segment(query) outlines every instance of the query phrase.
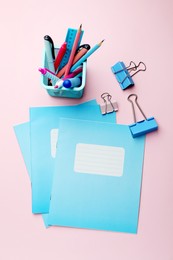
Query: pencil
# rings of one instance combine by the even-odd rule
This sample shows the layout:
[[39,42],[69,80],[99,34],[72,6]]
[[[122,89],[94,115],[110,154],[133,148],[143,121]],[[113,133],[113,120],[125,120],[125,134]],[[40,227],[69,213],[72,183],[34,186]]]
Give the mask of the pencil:
[[77,32],[74,42],[72,49],[67,65],[64,76],[65,77],[69,74],[70,68],[71,68],[75,53],[78,45],[79,39],[81,34],[82,24],[81,24]]
[[97,44],[92,48],[84,55],[83,55],[81,59],[80,59],[71,67],[70,71],[72,72],[73,71],[80,65],[92,54],[101,46],[104,40],[101,41],[101,42]]
[[[88,50],[84,48],[82,48],[75,56],[73,60],[72,65],[74,65],[85,53],[86,55],[86,53]],[[58,70],[57,76],[60,78],[63,76],[66,70],[67,66],[67,63],[59,72]]]

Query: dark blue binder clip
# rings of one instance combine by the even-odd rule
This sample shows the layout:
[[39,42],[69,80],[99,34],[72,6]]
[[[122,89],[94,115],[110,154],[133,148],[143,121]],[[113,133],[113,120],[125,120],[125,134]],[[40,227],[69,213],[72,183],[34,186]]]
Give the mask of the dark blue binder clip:
[[[139,105],[137,101],[137,95],[135,94],[130,94],[127,99],[131,102],[132,106],[133,114],[135,123],[130,125],[129,126],[131,133],[134,138],[148,133],[154,131],[158,129],[158,127],[157,123],[154,118],[154,117],[147,118],[142,110]],[[135,102],[138,108],[142,114],[145,119],[146,120],[144,120],[137,122],[136,120],[136,116],[134,107],[134,103],[132,102]],[[135,100],[133,101],[130,99],[133,95],[135,98]]]
[[129,87],[134,86],[134,82],[132,78],[132,77],[140,71],[144,71],[146,70],[146,66],[143,62],[139,62],[139,63],[137,66],[132,60],[127,68],[123,62],[119,62],[115,64],[115,65],[111,67],[111,69],[120,85],[120,87],[124,90]]

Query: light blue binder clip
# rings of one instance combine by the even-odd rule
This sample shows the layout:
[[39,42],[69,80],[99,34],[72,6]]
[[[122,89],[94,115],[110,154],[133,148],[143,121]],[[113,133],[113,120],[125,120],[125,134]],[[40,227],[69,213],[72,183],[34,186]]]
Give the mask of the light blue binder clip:
[[[130,94],[127,99],[131,102],[132,106],[133,113],[134,119],[134,124],[129,125],[130,130],[133,137],[133,138],[149,133],[158,129],[158,125],[154,117],[147,118],[139,105],[137,101],[137,95],[135,94]],[[135,102],[138,108],[142,114],[145,119],[146,120],[144,120],[137,122],[136,117],[134,106],[134,103],[132,102]],[[129,98],[133,97],[131,96],[135,97],[135,100],[133,101]]]
[[[146,66],[143,62],[139,62],[139,63],[137,66],[132,60],[127,68],[123,62],[119,62],[115,64],[115,65],[111,67],[111,69],[120,85],[120,88],[121,86],[122,90],[125,90],[126,88],[134,86],[134,82],[132,78],[132,77],[140,71],[144,71],[146,70]],[[141,67],[142,66],[144,67]],[[139,68],[140,67],[142,68]],[[132,73],[133,72],[135,73]],[[130,74],[131,73],[133,74]]]

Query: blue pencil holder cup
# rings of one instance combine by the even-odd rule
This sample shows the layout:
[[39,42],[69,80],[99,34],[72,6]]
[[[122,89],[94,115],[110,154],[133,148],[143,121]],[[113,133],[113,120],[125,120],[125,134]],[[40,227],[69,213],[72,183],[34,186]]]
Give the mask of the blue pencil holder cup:
[[[50,96],[55,97],[73,98],[81,98],[83,95],[85,87],[86,81],[86,61],[82,64],[83,66],[82,73],[78,74],[82,77],[82,81],[80,86],[79,87],[71,88],[71,89],[63,87],[59,89],[54,89],[54,87],[48,85],[48,79],[46,76],[42,75],[41,76],[41,83],[42,85],[46,90]],[[44,50],[43,57],[43,61],[42,63],[44,68],[48,68],[47,58]],[[55,51],[57,54],[59,49],[57,47],[55,50]]]

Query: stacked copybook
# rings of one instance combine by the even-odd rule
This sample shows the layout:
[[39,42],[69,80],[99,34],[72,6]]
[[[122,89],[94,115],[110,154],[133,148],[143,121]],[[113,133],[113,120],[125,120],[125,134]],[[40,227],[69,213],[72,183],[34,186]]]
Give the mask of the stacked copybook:
[[27,169],[32,184],[31,188],[32,200],[32,214],[42,214],[45,226],[61,226],[123,232],[133,233],[137,233],[143,163],[145,135],[133,138],[129,129],[129,126],[116,124],[116,112],[110,113],[103,115],[100,110],[100,108],[95,99],[87,102],[71,106],[41,107],[36,107],[30,108],[30,121],[16,126],[14,128],[16,135]]

